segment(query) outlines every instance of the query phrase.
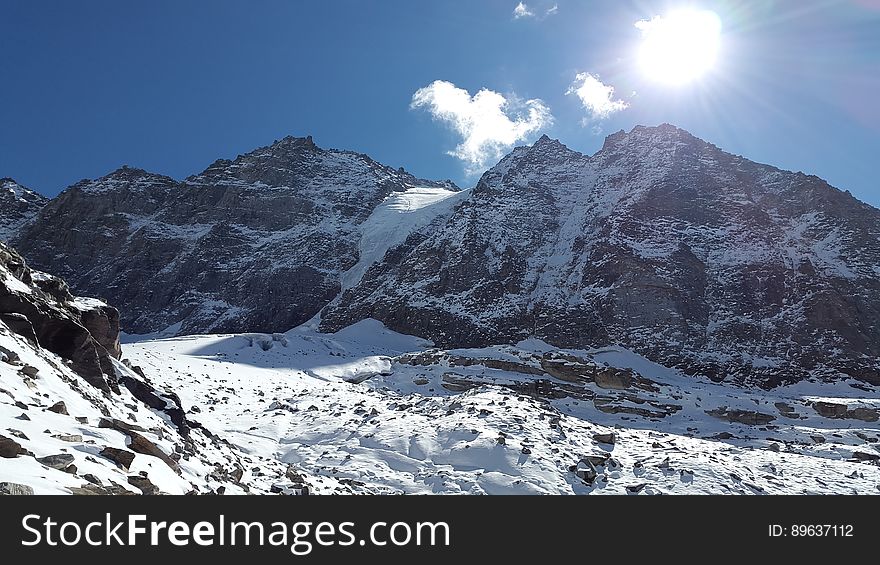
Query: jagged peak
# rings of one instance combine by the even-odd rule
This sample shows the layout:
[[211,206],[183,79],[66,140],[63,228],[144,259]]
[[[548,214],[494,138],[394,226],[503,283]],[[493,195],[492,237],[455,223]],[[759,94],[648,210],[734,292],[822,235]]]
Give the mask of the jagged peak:
[[314,142],[313,138],[310,134],[304,137],[297,137],[289,135],[281,139],[274,141],[271,147],[275,148],[290,149],[299,148],[316,149],[320,149]]
[[655,126],[636,125],[628,132],[622,129],[606,137],[603,146],[603,150],[610,149],[619,146],[648,142],[653,144],[666,141],[687,142],[697,142],[710,145],[686,130],[665,122]]
[[123,165],[98,179],[83,179],[71,185],[68,189],[77,189],[95,193],[114,190],[118,187],[130,188],[134,186],[143,186],[168,185],[176,183],[176,180],[168,176],[155,173],[140,168]]
[[157,173],[151,172],[141,168],[127,165],[123,165],[98,179],[95,182],[122,180],[126,181],[141,180],[145,180],[155,182],[176,182],[170,177]]
[[18,182],[14,179],[10,177],[0,178],[0,189],[3,189],[7,193],[12,193],[16,198],[31,201],[49,200],[46,197],[32,190]]
[[557,139],[550,138],[547,134],[543,134],[532,146],[532,150],[541,149],[555,148],[570,149],[562,143]]

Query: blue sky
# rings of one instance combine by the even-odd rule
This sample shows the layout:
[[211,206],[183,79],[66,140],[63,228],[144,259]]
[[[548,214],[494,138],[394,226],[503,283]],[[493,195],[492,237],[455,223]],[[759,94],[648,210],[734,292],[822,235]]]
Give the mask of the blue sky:
[[[229,158],[287,135],[313,135],[318,145],[363,151],[380,161],[429,178],[450,178],[464,186],[472,186],[481,167],[511,143],[524,144],[545,133],[580,151],[592,153],[601,147],[604,135],[639,124],[673,123],[727,150],[761,162],[818,175],[874,205],[880,205],[880,184],[876,170],[880,139],[880,0],[649,2],[562,0],[525,2],[527,16],[515,18],[516,1],[341,0],[305,1],[16,1],[0,0],[0,176],[10,176],[49,196],[82,178],[96,178],[125,163],[179,178],[198,172],[219,157]],[[674,87],[647,79],[635,56],[643,34],[634,24],[685,6],[714,10],[724,29],[715,68],[694,82]],[[438,119],[442,110],[438,90],[426,91],[413,108],[414,93],[440,80],[448,83],[446,92],[467,106],[480,89],[491,91],[483,102],[504,101],[500,116],[526,120],[486,146],[471,138],[472,148],[492,150],[475,157],[453,121]],[[609,112],[590,113],[571,90],[579,74],[612,89]],[[547,112],[528,122],[529,109]]]

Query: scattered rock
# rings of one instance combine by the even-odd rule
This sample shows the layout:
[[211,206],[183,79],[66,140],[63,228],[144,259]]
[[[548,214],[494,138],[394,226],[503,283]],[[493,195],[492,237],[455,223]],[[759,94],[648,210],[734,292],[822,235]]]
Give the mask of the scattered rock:
[[880,410],[869,408],[857,408],[846,411],[846,417],[849,418],[869,422],[877,422],[880,418]]
[[126,434],[133,431],[140,432],[147,432],[145,428],[113,418],[106,418],[102,417],[99,421],[98,428],[105,428],[114,429]]
[[413,384],[420,386],[429,384],[429,380],[425,378],[417,378],[413,380]]
[[574,471],[577,476],[589,485],[592,485],[598,475],[598,473],[594,465],[586,459],[582,459],[578,464],[574,466]]
[[642,483],[637,485],[627,486],[625,488],[629,493],[636,494],[642,490],[646,485],[647,487],[647,483]]
[[850,409],[847,405],[829,402],[813,402],[812,407],[820,416],[831,419],[855,419],[868,422],[875,422],[880,420],[880,410],[872,408],[861,407]]
[[867,453],[858,451],[854,451],[852,455],[854,460],[861,461],[870,461],[868,462],[880,461],[880,455],[871,453]]
[[134,452],[153,456],[158,458],[164,462],[179,475],[180,471],[179,465],[173,460],[159,447],[154,443],[143,436],[135,432],[128,432],[130,439],[129,448]]
[[32,378],[37,376],[39,372],[39,369],[33,366],[26,364],[19,369],[20,373],[28,377]]
[[824,436],[820,435],[811,435],[809,436],[814,443],[819,444],[825,443],[826,440]]
[[16,429],[10,428],[6,429],[12,436],[28,441],[29,439],[27,435],[26,435],[21,431]]
[[4,436],[0,436],[0,458],[14,458],[19,456],[28,454],[28,451],[21,446],[18,442]]
[[0,495],[34,495],[34,491],[32,487],[16,483],[8,482],[0,482]]
[[47,410],[52,412],[64,415],[68,415],[65,403],[63,401],[59,401],[51,406]]
[[76,434],[58,434],[51,436],[54,438],[63,441],[73,443],[79,443],[83,441],[82,435]]
[[795,409],[788,404],[784,402],[775,402],[774,405],[780,413],[782,415],[785,417],[794,418],[796,417],[796,413]]
[[58,470],[63,470],[74,462],[74,456],[69,454],[56,454],[35,459],[40,463],[50,468]]
[[15,364],[20,361],[19,355],[15,352],[0,346],[0,361],[4,362],[8,364]]
[[147,477],[138,475],[132,475],[127,478],[129,484],[141,490],[144,495],[157,495],[160,491]]
[[607,454],[601,454],[599,455],[589,455],[584,457],[583,460],[585,460],[595,467],[604,466],[611,456]]
[[619,390],[624,390],[630,388],[632,384],[632,375],[629,371],[608,367],[600,370],[595,374],[594,379],[597,386],[604,389]]
[[273,484],[270,488],[270,493],[294,496],[309,495],[310,491],[308,486],[303,484],[283,485],[285,484]]
[[754,411],[735,409],[731,409],[727,407],[723,407],[705,412],[709,415],[733,423],[740,423],[755,426],[764,425],[775,420],[774,416]]
[[112,461],[123,469],[128,470],[135,457],[134,453],[125,449],[120,449],[107,446],[100,453],[100,455]]
[[613,432],[611,433],[599,434],[595,434],[592,436],[595,441],[602,443],[614,445],[616,441],[616,436]]

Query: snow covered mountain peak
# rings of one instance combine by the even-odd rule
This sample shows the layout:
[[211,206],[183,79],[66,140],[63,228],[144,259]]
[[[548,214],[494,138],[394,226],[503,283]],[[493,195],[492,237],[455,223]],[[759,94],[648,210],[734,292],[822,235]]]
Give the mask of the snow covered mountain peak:
[[422,180],[403,170],[383,165],[360,153],[318,147],[311,138],[288,137],[234,158],[217,160],[201,173],[180,181],[134,168],[122,168],[96,180],[77,183],[51,202],[34,224],[18,232],[17,245],[34,265],[65,277],[77,292],[105,297],[113,303],[122,304],[122,326],[128,333],[151,333],[173,326],[181,333],[196,333],[242,329],[284,331],[309,319],[340,292],[343,274],[359,262],[359,245],[363,235],[362,225],[391,194],[402,194],[414,188],[436,188],[442,192],[459,190],[452,183]]
[[830,379],[848,377],[880,383],[880,276],[880,212],[815,177],[784,171],[729,154],[679,128],[666,124],[609,135],[603,149],[589,157],[544,138],[531,147],[516,148],[485,174],[470,195],[441,226],[410,239],[394,252],[396,261],[367,272],[360,283],[322,313],[322,329],[333,330],[366,317],[378,318],[395,330],[431,339],[442,346],[481,346],[536,337],[561,347],[590,347],[621,344],[653,360],[717,380],[731,380],[769,386],[818,374]]
[[33,219],[42,207],[48,202],[47,198],[25,187],[9,177],[5,177],[0,180],[0,241],[7,241],[16,235],[24,225]]

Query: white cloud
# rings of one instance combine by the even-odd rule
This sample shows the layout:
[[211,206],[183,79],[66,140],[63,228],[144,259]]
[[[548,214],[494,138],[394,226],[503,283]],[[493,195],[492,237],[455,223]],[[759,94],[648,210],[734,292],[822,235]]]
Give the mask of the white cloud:
[[575,94],[589,114],[589,120],[599,120],[607,118],[613,114],[628,108],[629,104],[622,100],[614,100],[614,88],[601,82],[597,77],[589,73],[579,73],[565,95]]
[[554,5],[546,10],[545,15],[546,16],[548,17],[557,14],[559,10],[558,4],[554,4]]
[[515,8],[513,12],[514,18],[517,19],[528,17],[534,17],[535,13],[529,9],[527,5],[521,1],[520,1]]
[[499,159],[505,151],[531,134],[551,124],[553,119],[549,109],[542,101],[537,99],[522,101],[514,95],[508,97],[484,88],[471,97],[467,90],[459,88],[447,81],[438,80],[414,93],[411,105],[413,109],[426,108],[436,120],[447,123],[462,139],[461,143],[449,154],[463,161],[468,174],[475,174],[485,170],[490,161]]

